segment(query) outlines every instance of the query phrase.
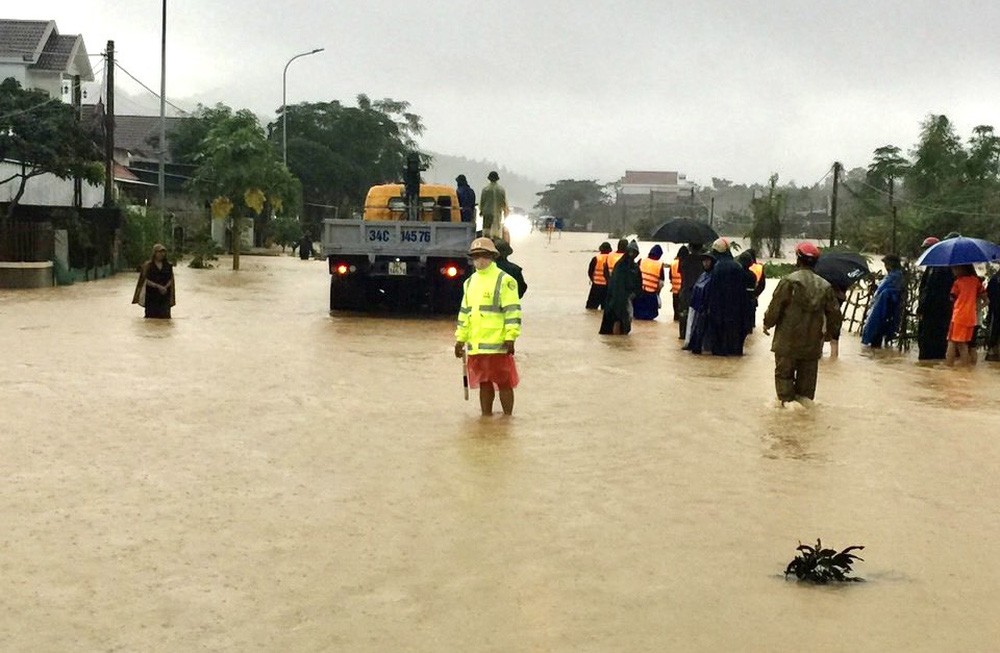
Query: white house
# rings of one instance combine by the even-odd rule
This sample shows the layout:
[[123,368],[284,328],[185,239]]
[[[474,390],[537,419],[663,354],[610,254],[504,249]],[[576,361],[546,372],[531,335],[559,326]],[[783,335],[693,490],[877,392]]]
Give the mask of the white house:
[[675,171],[641,171],[627,170],[624,177],[620,181],[621,194],[626,195],[641,195],[647,197],[652,193],[659,195],[666,195],[675,198],[678,194],[690,192],[692,185],[686,179],[686,175]]
[[[55,21],[0,19],[0,81],[13,77],[26,89],[36,89],[46,92],[49,96],[66,101],[72,99],[63,90],[69,88],[74,77],[79,76],[82,82],[94,82],[94,74],[82,36],[59,34]],[[73,181],[60,179],[47,174],[29,180],[21,204],[71,206],[73,198]],[[82,202],[83,207],[99,205],[104,200],[101,187],[84,184]],[[16,193],[16,180],[0,185],[0,203],[10,201]],[[0,179],[6,179],[19,168],[19,163],[12,161],[0,161]]]
[[54,21],[0,19],[0,80],[12,77],[19,81],[23,88],[43,90],[53,97],[64,98],[64,81],[71,80],[78,74],[83,82],[94,82],[94,75],[82,35],[60,35]]

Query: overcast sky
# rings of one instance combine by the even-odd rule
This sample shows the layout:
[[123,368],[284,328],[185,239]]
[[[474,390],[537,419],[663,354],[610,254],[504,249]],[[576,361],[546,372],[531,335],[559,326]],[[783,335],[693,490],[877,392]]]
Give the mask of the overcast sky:
[[[288,71],[288,102],[338,100],[349,102],[358,94],[408,100],[427,126],[421,145],[436,152],[493,160],[544,183],[561,178],[617,179],[627,169],[678,170],[705,185],[715,176],[742,182],[765,181],[772,171],[803,186],[814,183],[838,159],[849,167],[868,164],[872,149],[891,142],[909,150],[927,113],[947,113],[965,138],[977,124],[1000,125],[1000,3],[993,1],[876,0],[829,2],[806,0],[670,2],[666,0],[512,0],[499,2],[440,0],[167,0],[167,97],[185,108],[222,102],[270,117],[281,102],[282,68],[292,55],[321,46],[326,51],[294,62]],[[91,54],[99,52],[114,38],[120,63],[152,88],[159,89],[160,0],[36,0],[30,3],[4,3],[3,18],[55,19],[61,33],[82,33]],[[138,112],[133,101],[119,102],[119,113]],[[127,92],[138,88],[122,80]]]

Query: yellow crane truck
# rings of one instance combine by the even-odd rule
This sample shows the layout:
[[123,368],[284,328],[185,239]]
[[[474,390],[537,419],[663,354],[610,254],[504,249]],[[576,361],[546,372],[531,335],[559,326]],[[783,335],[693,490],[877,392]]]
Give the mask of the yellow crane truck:
[[462,283],[471,271],[467,251],[476,229],[475,223],[463,222],[455,189],[449,186],[420,183],[421,164],[417,154],[408,155],[403,184],[379,184],[369,189],[361,219],[327,219],[323,221],[322,250],[328,263],[330,278],[330,310],[368,311],[381,308],[410,311],[457,312],[462,297]]

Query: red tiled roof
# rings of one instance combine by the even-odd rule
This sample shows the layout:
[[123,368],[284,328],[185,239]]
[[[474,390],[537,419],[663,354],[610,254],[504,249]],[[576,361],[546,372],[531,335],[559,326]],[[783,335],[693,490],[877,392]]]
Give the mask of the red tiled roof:
[[126,167],[116,162],[115,161],[113,175],[116,180],[138,181],[140,179],[135,175]]

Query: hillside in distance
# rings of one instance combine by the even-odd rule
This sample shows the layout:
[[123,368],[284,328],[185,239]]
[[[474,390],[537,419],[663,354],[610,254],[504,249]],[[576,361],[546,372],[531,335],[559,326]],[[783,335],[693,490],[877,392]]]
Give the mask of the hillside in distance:
[[470,184],[477,194],[477,198],[482,188],[488,183],[487,176],[490,171],[496,170],[500,176],[500,184],[506,189],[509,205],[526,210],[532,209],[538,200],[537,193],[545,189],[545,185],[511,171],[493,162],[472,160],[464,157],[432,153],[433,161],[429,169],[423,173],[423,178],[426,183],[436,183],[454,186],[456,177],[460,174],[465,174]]

